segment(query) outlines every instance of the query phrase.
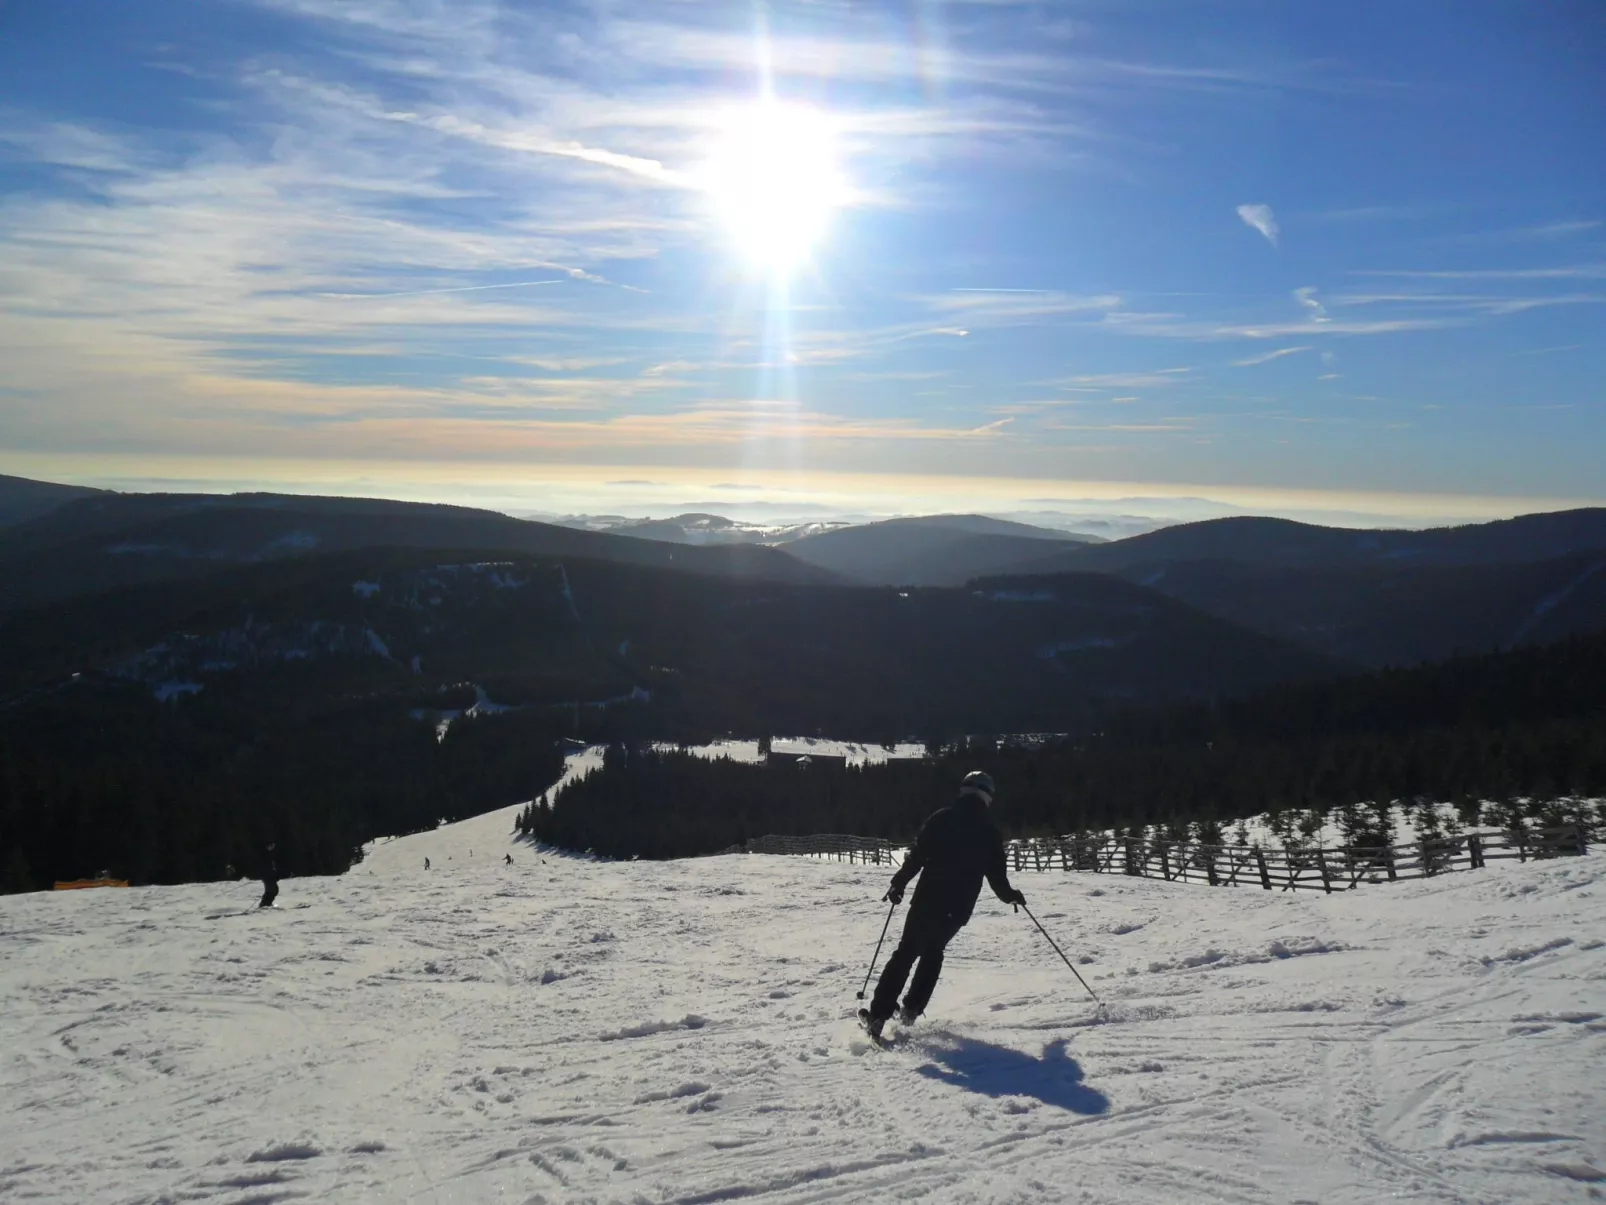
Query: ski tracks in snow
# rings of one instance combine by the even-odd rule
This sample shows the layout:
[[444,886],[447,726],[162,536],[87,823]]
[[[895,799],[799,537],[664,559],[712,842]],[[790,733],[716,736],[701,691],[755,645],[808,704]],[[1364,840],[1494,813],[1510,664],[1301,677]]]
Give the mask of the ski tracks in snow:
[[1606,973],[1599,855],[1315,898],[1062,873],[1022,879],[1049,928],[1110,1006],[1106,1024],[1033,928],[988,897],[953,947],[929,1017],[881,1051],[856,1028],[853,999],[880,926],[884,871],[804,859],[740,856],[653,865],[546,856],[508,839],[509,812],[379,845],[346,877],[285,882],[286,911],[251,912],[249,883],[7,897],[0,911],[0,1198],[67,1202],[580,1201],[690,1205],[749,1199],[772,1205],[865,1200],[1135,1202],[1585,1202],[1602,1189]]

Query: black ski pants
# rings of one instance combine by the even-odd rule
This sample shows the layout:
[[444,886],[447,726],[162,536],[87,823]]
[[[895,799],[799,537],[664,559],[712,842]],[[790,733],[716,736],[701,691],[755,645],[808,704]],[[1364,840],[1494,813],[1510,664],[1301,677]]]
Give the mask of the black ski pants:
[[264,893],[259,907],[266,908],[272,905],[278,893],[279,885],[276,877],[264,878]]
[[890,957],[876,988],[869,1012],[877,1019],[888,1019],[897,1008],[898,998],[913,967],[915,976],[903,1001],[905,1011],[912,1016],[921,1016],[929,1002],[943,966],[945,948],[963,927],[964,921],[955,922],[950,914],[931,915],[911,910],[898,946]]

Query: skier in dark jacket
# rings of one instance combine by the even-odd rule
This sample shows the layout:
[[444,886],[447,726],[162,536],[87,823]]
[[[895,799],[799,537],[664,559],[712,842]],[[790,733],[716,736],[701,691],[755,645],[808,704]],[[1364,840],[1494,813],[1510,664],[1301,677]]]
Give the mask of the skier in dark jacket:
[[[957,802],[934,813],[923,825],[914,848],[895,875],[884,899],[898,904],[909,881],[921,874],[898,947],[888,960],[869,1008],[861,1015],[867,1030],[876,1038],[896,1009],[903,1024],[909,1024],[925,1011],[943,965],[944,949],[971,917],[984,876],[999,899],[1008,904],[1024,904],[1025,896],[1009,884],[1002,837],[987,815],[994,791],[993,778],[978,770],[965,776]],[[899,1009],[897,998],[917,960],[914,977]]]
[[275,854],[275,842],[269,842],[266,847],[262,863],[262,876],[264,892],[259,908],[272,907],[278,893],[278,877]]

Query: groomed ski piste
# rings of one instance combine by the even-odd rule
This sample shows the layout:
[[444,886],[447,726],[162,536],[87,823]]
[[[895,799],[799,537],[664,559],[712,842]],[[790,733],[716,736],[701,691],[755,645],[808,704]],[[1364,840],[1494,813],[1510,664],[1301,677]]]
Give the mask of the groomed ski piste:
[[740,855],[662,863],[593,861],[539,850],[513,839],[513,808],[377,846],[344,877],[285,880],[278,909],[256,911],[257,884],[238,882],[0,897],[0,1200],[20,1202],[620,1202],[821,1201],[1442,1203],[1579,1202],[1606,1198],[1606,857],[1563,858],[1320,896],[1061,872],[1015,876],[1035,912],[1109,1006],[1104,1018],[1029,922],[984,892],[975,919],[954,944],[928,1017],[878,1050],[855,1024],[856,994],[885,915],[886,870],[811,859]]

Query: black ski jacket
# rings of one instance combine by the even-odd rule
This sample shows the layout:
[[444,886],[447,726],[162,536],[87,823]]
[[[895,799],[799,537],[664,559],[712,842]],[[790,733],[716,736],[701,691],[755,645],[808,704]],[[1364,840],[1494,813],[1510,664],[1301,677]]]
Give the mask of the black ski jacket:
[[956,928],[966,923],[972,914],[984,876],[999,899],[1011,903],[1015,893],[1009,882],[1002,837],[987,815],[986,806],[976,795],[965,793],[952,805],[935,812],[925,823],[910,854],[893,877],[893,886],[901,891],[917,873],[921,876],[910,905],[910,922],[944,923]]

